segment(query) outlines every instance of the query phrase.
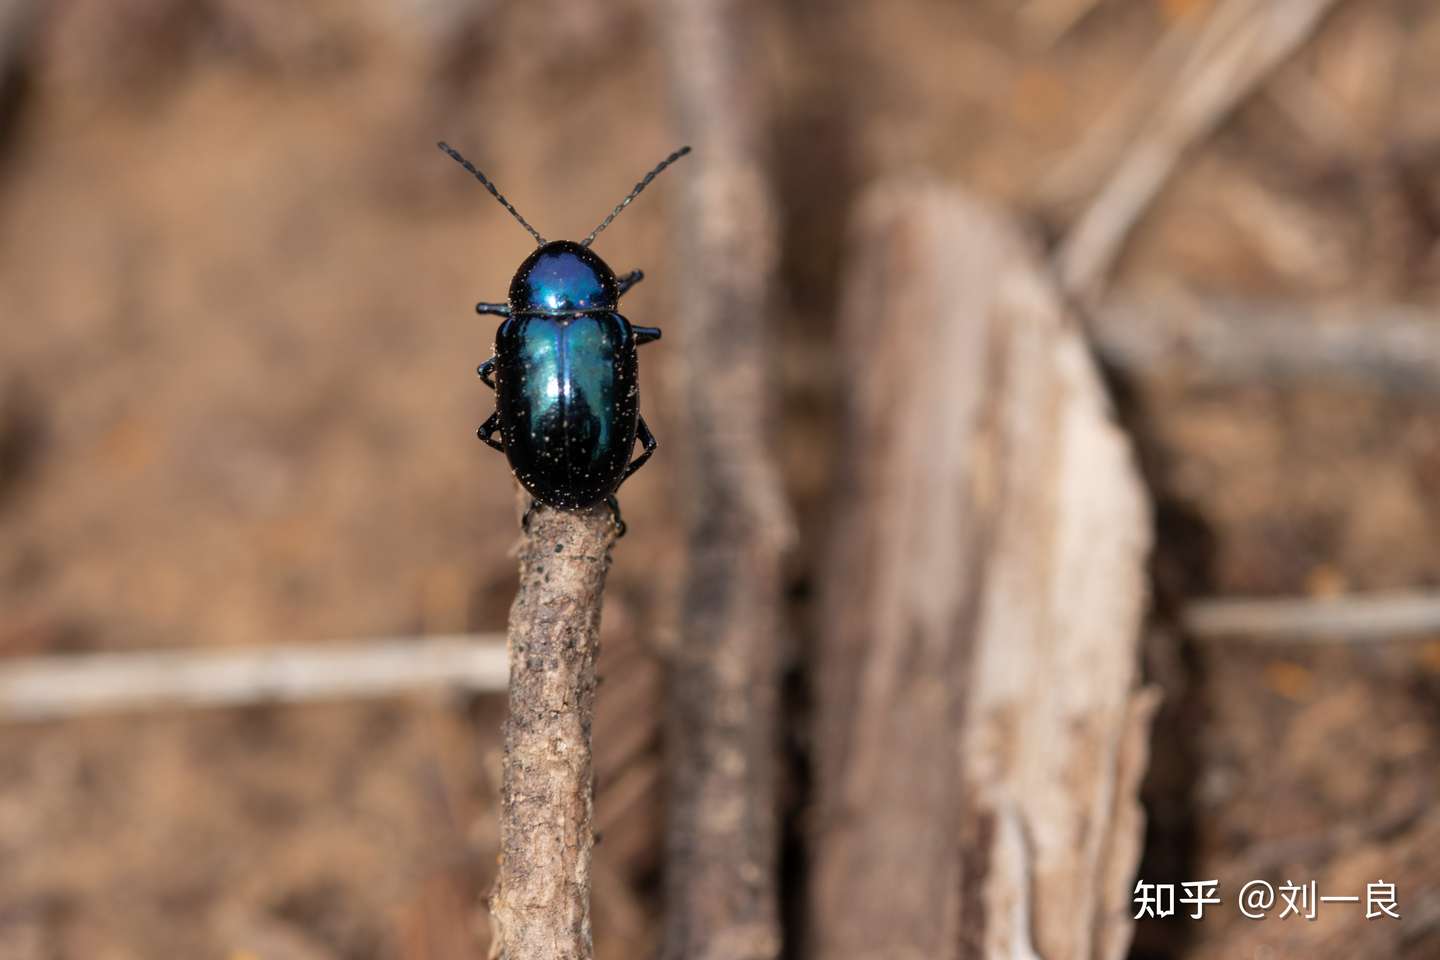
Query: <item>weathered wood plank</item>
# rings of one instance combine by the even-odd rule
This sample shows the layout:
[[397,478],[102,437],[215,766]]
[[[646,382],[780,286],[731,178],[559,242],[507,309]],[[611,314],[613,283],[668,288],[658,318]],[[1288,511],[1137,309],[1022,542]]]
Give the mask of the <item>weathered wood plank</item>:
[[1137,688],[1137,647],[1146,599],[1145,565],[1150,527],[1146,500],[1083,340],[1055,294],[1043,266],[1005,217],[956,192],[932,185],[888,185],[874,189],[862,203],[852,244],[842,337],[852,382],[841,514],[824,581],[816,727],[818,810],[810,907],[810,949],[822,960],[1044,956],[1048,960],[1122,957],[1129,938],[1129,887],[1138,857],[1142,818],[1136,799],[1154,696]]

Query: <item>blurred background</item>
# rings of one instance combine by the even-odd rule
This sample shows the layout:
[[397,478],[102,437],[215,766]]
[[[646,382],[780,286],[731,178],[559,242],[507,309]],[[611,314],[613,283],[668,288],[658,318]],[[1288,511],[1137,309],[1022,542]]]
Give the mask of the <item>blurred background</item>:
[[[473,302],[499,299],[532,242],[434,143],[443,138],[469,156],[547,237],[583,236],[677,140],[659,6],[637,0],[312,0],[6,0],[0,4],[0,656],[262,646],[390,635],[502,631],[515,580],[516,505],[504,459],[472,438],[494,401],[473,374],[494,333]],[[1440,825],[1431,808],[1440,761],[1440,626],[1354,642],[1217,642],[1185,628],[1192,603],[1215,596],[1317,597],[1440,588],[1440,391],[1423,373],[1440,331],[1440,5],[1428,0],[1279,4],[1320,13],[1203,128],[1128,235],[1096,309],[1097,348],[1156,508],[1155,623],[1145,643],[1145,676],[1165,690],[1147,783],[1146,879],[1242,881],[1278,859],[1318,878],[1387,879],[1402,859],[1431,884],[1399,889],[1408,924],[1372,956],[1440,956]],[[67,721],[0,724],[0,958],[454,958],[483,956],[496,850],[501,698],[439,695],[305,705],[110,714]],[[1129,144],[1176,123],[1154,102],[1216,81],[1175,68],[1232,0],[800,0],[751,8],[745,64],[765,93],[763,143],[780,231],[773,355],[780,410],[772,440],[801,534],[786,561],[788,717],[804,716],[804,653],[831,498],[844,383],[834,345],[845,228],[856,193],[879,176],[924,173],[964,185],[1018,213],[1041,245],[1065,238]],[[654,185],[595,245],[615,270],[646,270],[624,312],[668,334],[643,357],[642,410],[661,441],[658,456],[623,489],[629,535],[617,548],[603,615],[595,926],[598,957],[647,956],[659,918],[661,654],[675,641],[684,487],[678,482],[675,344],[687,321],[670,231],[683,162]],[[1254,924],[1229,909],[1201,922],[1141,922],[1133,957],[1248,957]],[[782,790],[789,835],[804,832],[805,742],[791,735],[795,765]],[[1331,352],[1308,328],[1338,314],[1356,335]],[[1245,345],[1253,317],[1288,319],[1258,354]],[[1157,346],[1135,328],[1144,313],[1183,329]],[[1215,342],[1185,347],[1192,317],[1219,318]]]

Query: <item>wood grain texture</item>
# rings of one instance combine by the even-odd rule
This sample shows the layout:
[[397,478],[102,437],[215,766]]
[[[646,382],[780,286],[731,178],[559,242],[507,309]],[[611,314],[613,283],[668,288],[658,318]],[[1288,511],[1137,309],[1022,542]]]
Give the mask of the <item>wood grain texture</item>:
[[951,189],[909,184],[876,187],[861,203],[851,243],[841,336],[851,378],[841,512],[823,584],[816,727],[818,817],[814,834],[808,941],[811,955],[824,960],[993,957],[1120,960],[1129,940],[1129,883],[1139,855],[1142,820],[1136,799],[1154,696],[1137,688],[1137,647],[1144,606],[1150,516],[1125,440],[1113,423],[1094,366],[1037,259],[1005,217]]

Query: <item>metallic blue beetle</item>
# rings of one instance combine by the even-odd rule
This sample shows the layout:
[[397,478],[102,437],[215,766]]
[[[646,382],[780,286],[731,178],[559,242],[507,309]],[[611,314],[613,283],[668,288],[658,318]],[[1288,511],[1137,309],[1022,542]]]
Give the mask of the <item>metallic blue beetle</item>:
[[[496,333],[493,356],[478,367],[479,377],[496,392],[496,410],[477,431],[481,441],[505,453],[515,476],[537,502],[563,509],[579,509],[608,501],[623,532],[615,490],[650,458],[658,444],[638,410],[637,346],[661,338],[659,328],[634,326],[618,312],[619,298],[644,276],[638,269],[619,278],[588,245],[665,168],[690,151],[689,146],[678,149],[645,176],[584,241],[546,241],[475,167],[442,141],[438,147],[470,171],[540,244],[520,265],[511,283],[506,303],[478,303],[476,312],[504,317]],[[637,436],[644,450],[631,461]]]

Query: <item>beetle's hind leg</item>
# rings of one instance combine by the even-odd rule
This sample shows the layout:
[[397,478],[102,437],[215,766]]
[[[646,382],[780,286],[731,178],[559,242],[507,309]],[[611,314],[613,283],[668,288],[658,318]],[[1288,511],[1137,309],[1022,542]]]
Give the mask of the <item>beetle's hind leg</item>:
[[627,531],[627,525],[623,519],[618,500],[613,494],[606,498],[606,503],[609,507],[612,513],[612,517],[617,531],[616,536],[617,540],[624,537]]
[[653,434],[642,416],[638,418],[637,436],[643,447],[642,453],[630,463],[621,479],[621,483],[647,462],[657,448],[658,444]]
[[644,279],[643,271],[636,269],[617,278],[617,295],[622,296],[630,289]]
[[494,438],[494,434],[500,430],[499,414],[498,411],[490,416],[477,430],[477,438],[498,451],[504,452],[505,448],[502,442]]

